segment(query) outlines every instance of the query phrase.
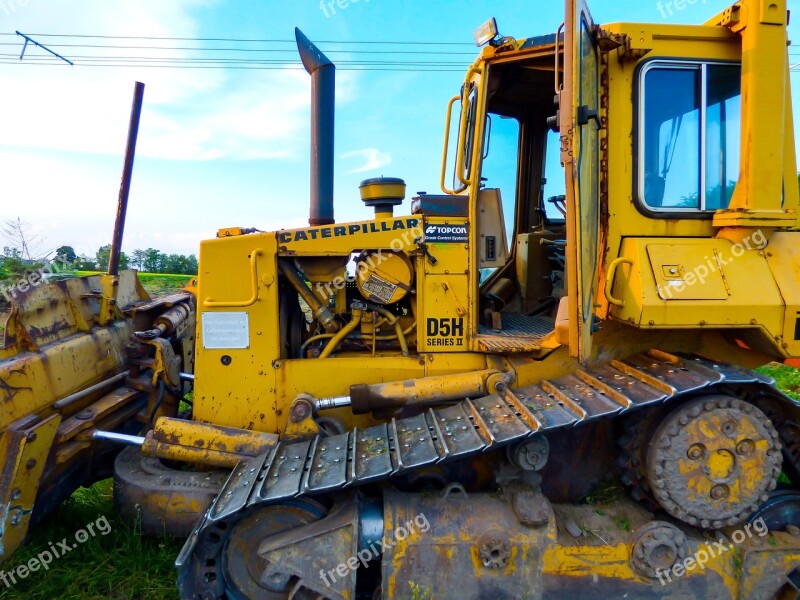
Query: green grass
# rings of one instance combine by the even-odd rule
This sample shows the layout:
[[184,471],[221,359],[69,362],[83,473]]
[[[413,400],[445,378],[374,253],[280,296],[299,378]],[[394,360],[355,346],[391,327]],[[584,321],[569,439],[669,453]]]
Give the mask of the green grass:
[[800,401],[800,370],[789,366],[777,363],[772,363],[756,370],[757,371],[774,379],[779,387],[788,395],[796,400]]
[[[173,292],[184,287],[192,279],[197,276],[191,275],[171,274],[149,273],[138,273],[138,276],[143,286],[151,296],[155,296]],[[99,275],[102,272],[81,271],[74,273],[79,276]]]
[[[95,526],[96,535],[60,558],[54,559],[47,570],[37,570],[10,587],[0,582],[0,600],[20,599],[109,600],[174,600],[178,597],[175,579],[174,561],[182,545],[182,541],[168,538],[150,538],[142,536],[136,526],[130,526],[117,517],[113,511],[112,481],[105,480],[88,489],[81,488],[32,532],[29,543],[0,567],[6,574],[53,546],[58,549],[58,542],[65,538],[73,545],[76,532],[105,517],[111,529]],[[105,536],[98,529],[109,531]]]

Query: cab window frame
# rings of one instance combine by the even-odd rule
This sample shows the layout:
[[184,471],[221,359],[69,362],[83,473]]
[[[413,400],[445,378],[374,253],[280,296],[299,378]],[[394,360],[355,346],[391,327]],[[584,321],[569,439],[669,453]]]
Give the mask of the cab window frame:
[[[680,57],[653,57],[643,61],[636,67],[634,79],[633,168],[633,194],[634,204],[639,212],[647,217],[661,219],[683,219],[712,220],[718,209],[705,209],[706,161],[708,108],[707,67],[712,66],[731,66],[741,68],[741,60],[703,59]],[[699,207],[659,207],[648,204],[645,198],[645,103],[645,88],[647,72],[658,68],[695,69],[701,72],[700,107],[700,146],[698,154],[700,160]]]

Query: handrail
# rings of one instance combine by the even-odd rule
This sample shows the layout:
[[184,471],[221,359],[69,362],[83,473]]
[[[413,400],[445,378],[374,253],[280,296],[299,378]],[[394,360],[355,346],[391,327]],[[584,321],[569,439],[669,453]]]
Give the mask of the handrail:
[[458,191],[448,189],[445,183],[447,166],[447,162],[449,151],[449,140],[451,125],[453,106],[456,101],[462,98],[461,95],[454,95],[448,103],[445,128],[445,134],[440,183],[440,187],[445,194],[452,195],[458,194]]
[[624,300],[619,300],[612,295],[612,289],[617,268],[623,264],[634,265],[634,260],[627,257],[621,257],[616,259],[611,263],[606,277],[605,296],[609,303],[621,307],[625,305]]
[[[481,73],[481,69],[473,65],[468,70],[465,79],[464,94],[464,100],[462,101],[461,120],[459,131],[459,145],[456,164],[456,176],[463,186],[462,191],[472,184],[472,174],[470,171],[470,178],[465,179],[463,175],[466,166],[471,169],[472,165],[464,165],[465,154],[464,150],[467,142],[466,138],[469,128],[469,124],[467,121],[467,115],[470,105],[469,97],[470,93],[469,87],[472,75]],[[480,90],[476,87],[476,111],[480,104]],[[476,146],[474,144],[471,159],[474,157],[474,150]],[[472,116],[477,120],[477,115]]]
[[220,302],[214,301],[209,297],[204,300],[203,305],[209,308],[244,308],[254,305],[258,299],[259,291],[257,264],[257,257],[263,255],[262,249],[256,249],[251,254],[250,259],[251,287],[252,293],[251,298],[245,301],[224,301]]

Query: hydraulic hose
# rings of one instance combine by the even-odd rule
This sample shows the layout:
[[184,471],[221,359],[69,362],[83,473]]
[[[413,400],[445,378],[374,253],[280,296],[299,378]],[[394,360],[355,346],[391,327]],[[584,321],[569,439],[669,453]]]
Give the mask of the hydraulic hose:
[[328,358],[335,350],[341,341],[343,339],[360,325],[363,313],[362,305],[354,303],[352,307],[352,316],[351,321],[338,332],[337,332],[323,350],[319,357],[321,359]]
[[385,318],[389,324],[394,326],[397,338],[400,344],[403,356],[408,356],[409,352],[405,334],[397,317],[384,308],[379,306],[369,305],[369,309],[377,312]]
[[303,299],[310,308],[315,318],[322,326],[328,328],[335,322],[335,317],[306,284],[302,271],[298,265],[284,260],[279,260],[278,265],[281,272],[292,286]]

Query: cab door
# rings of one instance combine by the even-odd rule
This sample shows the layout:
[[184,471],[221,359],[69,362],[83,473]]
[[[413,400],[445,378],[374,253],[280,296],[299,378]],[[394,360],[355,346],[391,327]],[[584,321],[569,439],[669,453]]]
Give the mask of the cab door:
[[598,282],[600,229],[600,178],[599,151],[601,121],[600,116],[600,60],[593,20],[584,0],[566,0],[564,54],[564,83],[560,95],[560,125],[562,162],[565,168],[567,205],[567,267],[570,343],[570,354],[586,364],[591,356],[593,323]]

